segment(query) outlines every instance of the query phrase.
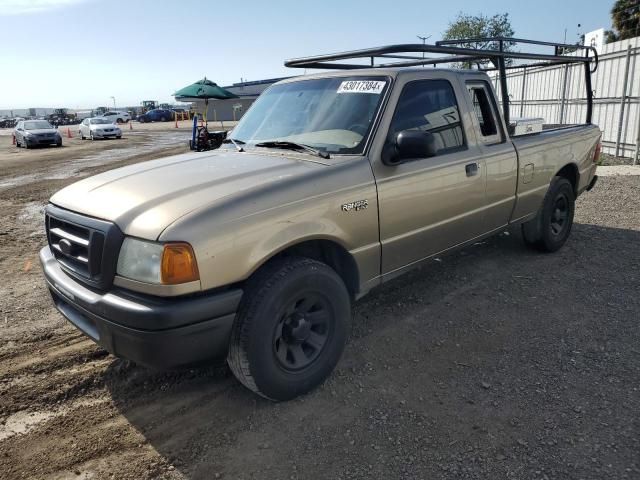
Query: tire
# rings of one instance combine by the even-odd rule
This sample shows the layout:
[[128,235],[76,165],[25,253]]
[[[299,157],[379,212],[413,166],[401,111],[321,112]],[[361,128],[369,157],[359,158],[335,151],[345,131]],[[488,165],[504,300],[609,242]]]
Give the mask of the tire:
[[56,143],[56,147],[62,147],[62,141],[60,141]]
[[95,141],[96,140],[92,132],[90,132],[89,135],[89,137],[91,141]]
[[564,177],[554,177],[546,194],[536,218],[522,225],[523,238],[526,245],[539,251],[551,253],[557,251],[566,243],[571,231],[575,209],[575,194],[572,184]]
[[122,118],[118,118],[116,121],[117,124],[123,124],[124,122]]
[[116,139],[120,139],[123,137],[121,136],[116,136]]
[[80,129],[79,134],[81,138],[81,140],[86,140],[86,138],[82,132]]
[[281,401],[292,399],[311,390],[323,382],[334,369],[344,349],[351,317],[349,293],[341,278],[327,265],[311,259],[299,257],[280,258],[265,267],[249,280],[232,331],[227,362],[237,379],[250,390],[270,400]]

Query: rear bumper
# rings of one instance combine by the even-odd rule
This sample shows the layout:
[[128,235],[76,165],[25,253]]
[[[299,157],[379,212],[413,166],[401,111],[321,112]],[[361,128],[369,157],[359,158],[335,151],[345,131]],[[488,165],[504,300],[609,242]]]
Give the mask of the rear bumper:
[[62,315],[92,340],[113,354],[153,368],[164,369],[178,368],[206,361],[223,358],[227,355],[229,339],[236,311],[242,295],[242,290],[234,289],[213,294],[183,298],[162,298],[136,294],[121,290],[99,293],[84,286],[63,272],[47,245],[40,252],[40,259],[53,302]]

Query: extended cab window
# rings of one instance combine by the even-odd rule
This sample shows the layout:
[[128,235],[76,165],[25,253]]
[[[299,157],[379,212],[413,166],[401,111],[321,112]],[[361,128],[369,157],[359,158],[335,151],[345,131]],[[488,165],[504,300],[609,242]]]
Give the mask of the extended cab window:
[[431,133],[435,136],[438,155],[465,148],[465,141],[462,129],[459,110],[454,92],[450,83],[445,80],[422,80],[408,83],[402,91],[390,128],[390,137],[403,130],[417,130]]
[[502,138],[501,131],[498,126],[498,118],[493,98],[489,92],[489,85],[485,82],[468,82],[467,88],[472,101],[473,108],[477,118],[482,142],[486,144],[502,143]]

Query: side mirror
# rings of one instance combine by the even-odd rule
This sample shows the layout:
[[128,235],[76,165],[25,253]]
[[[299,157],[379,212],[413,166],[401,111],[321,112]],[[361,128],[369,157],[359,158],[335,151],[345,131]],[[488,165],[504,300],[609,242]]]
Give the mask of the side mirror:
[[406,130],[398,132],[388,146],[383,157],[383,162],[388,165],[397,165],[408,159],[416,159],[433,157],[437,155],[436,141],[434,135],[429,132],[414,130]]

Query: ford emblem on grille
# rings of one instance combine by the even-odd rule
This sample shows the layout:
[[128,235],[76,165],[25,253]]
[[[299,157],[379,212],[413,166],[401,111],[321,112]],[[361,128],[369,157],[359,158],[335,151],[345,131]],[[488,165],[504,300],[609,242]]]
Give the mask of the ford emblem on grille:
[[58,244],[58,248],[59,247],[61,252],[66,255],[70,255],[72,246],[70,241],[66,239],[61,239]]

